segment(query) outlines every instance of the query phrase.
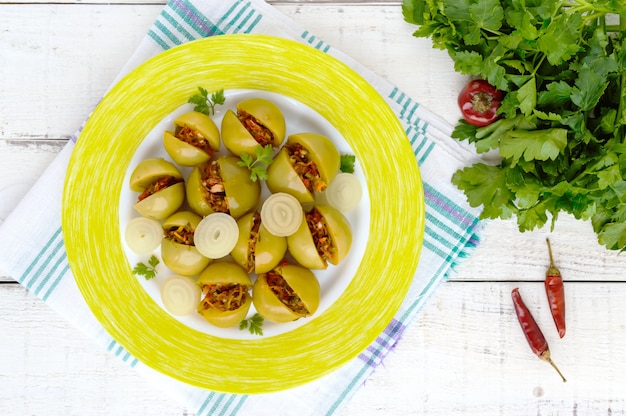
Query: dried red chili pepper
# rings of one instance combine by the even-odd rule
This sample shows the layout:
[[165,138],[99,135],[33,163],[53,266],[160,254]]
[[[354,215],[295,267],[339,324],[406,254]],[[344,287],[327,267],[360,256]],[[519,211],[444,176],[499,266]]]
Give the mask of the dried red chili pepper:
[[545,288],[548,301],[553,318],[560,337],[563,338],[566,332],[565,317],[565,302],[563,281],[561,273],[554,265],[552,253],[549,239],[546,239],[548,247],[550,262],[549,268],[546,273]]
[[518,288],[512,289],[512,298],[516,314],[524,334],[533,352],[541,359],[549,363],[558,373],[564,382],[566,382],[565,378],[551,358],[548,344],[541,330],[527,307],[523,301]]

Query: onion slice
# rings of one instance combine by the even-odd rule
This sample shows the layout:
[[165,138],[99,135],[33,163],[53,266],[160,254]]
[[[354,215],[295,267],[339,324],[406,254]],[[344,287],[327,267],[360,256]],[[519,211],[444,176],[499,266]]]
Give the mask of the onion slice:
[[163,230],[160,223],[155,220],[143,217],[138,217],[129,221],[125,230],[125,240],[130,249],[138,255],[148,254],[154,251],[159,245],[163,237]]
[[160,289],[161,299],[164,306],[167,311],[176,316],[183,316],[188,315],[195,311],[197,306],[201,299],[201,288],[190,278],[177,275],[171,275],[163,283]]
[[286,193],[279,192],[271,195],[264,202],[260,212],[261,218],[261,222],[267,230],[273,235],[281,237],[288,236],[296,232],[300,226],[304,216],[302,206],[298,200],[293,196]]
[[342,212],[349,212],[355,209],[358,205],[362,197],[362,188],[360,180],[352,174],[348,173],[338,173],[325,191],[325,196],[328,204]]
[[225,213],[217,212],[208,215],[202,219],[196,228],[194,235],[194,244],[198,251],[205,256],[211,259],[219,259],[229,254],[234,248],[239,236],[239,229],[236,220],[231,216]]

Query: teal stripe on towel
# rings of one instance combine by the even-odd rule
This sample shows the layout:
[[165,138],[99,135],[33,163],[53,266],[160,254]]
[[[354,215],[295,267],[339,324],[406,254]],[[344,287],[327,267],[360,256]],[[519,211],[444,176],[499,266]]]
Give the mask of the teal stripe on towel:
[[[53,236],[35,258],[28,269],[28,273],[23,274],[20,281],[25,287],[31,290],[39,280],[39,279],[59,252],[61,252],[65,255],[63,248],[64,242],[60,232],[61,228],[59,226],[58,233],[56,231]],[[40,265],[35,271],[34,268],[38,264]],[[42,260],[44,261],[40,264],[38,263]],[[52,244],[56,244],[53,247]]]
[[169,46],[152,28],[148,32],[148,36],[154,40],[163,50],[166,50],[170,48],[170,44]]
[[210,392],[205,400],[199,409],[198,408],[197,415],[199,416],[203,415],[206,408],[217,394],[214,392]]
[[[64,250],[62,253],[43,278],[39,280],[39,284],[37,286],[34,290],[35,295],[39,296],[40,292],[42,291],[44,287],[52,277],[55,273],[61,264],[65,264],[67,267],[67,255]],[[61,240],[60,244],[63,244],[63,240]],[[66,268],[64,267],[62,270]]]
[[179,19],[171,15],[167,12],[167,8],[165,8],[161,15],[170,25],[178,31],[178,33],[184,37],[186,41],[190,41],[194,40],[198,37],[193,35],[180,23]]
[[42,297],[42,301],[46,301],[66,275],[70,269],[70,265],[66,261],[66,264],[64,268],[59,272],[57,277],[54,281],[53,283]]

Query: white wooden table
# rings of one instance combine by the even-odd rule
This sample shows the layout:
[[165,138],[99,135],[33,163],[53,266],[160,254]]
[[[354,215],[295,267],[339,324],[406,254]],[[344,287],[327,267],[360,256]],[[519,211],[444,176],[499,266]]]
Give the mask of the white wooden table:
[[[365,416],[378,415],[614,415],[626,413],[626,285],[624,281],[624,256],[599,247],[590,225],[562,216],[552,234],[547,229],[521,235],[512,222],[496,221],[487,224],[482,243],[438,291],[399,344],[340,414]],[[0,0],[0,223],[95,106],[162,8],[162,3],[139,0],[117,2],[66,0],[60,2]],[[103,351],[0,269],[0,415],[189,415],[189,411],[108,353]],[[403,22],[400,1],[293,1],[272,1],[278,10],[407,92],[414,99],[452,123],[459,118],[455,97],[465,79],[454,72],[451,62],[444,53],[432,49],[428,40],[412,38],[413,27]],[[518,286],[545,332],[554,358],[569,381],[564,384],[554,371],[530,352],[513,312],[509,292]],[[554,330],[542,283],[547,265],[546,236],[550,236],[556,261],[566,281],[567,335],[561,340]],[[360,46],[367,39],[368,49]]]

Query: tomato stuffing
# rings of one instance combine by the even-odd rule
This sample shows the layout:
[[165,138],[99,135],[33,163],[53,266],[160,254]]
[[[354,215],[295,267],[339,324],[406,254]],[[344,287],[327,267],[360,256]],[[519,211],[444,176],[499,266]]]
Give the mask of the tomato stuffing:
[[289,144],[288,142],[284,147],[287,151],[294,169],[303,182],[308,191],[312,193],[316,191],[320,192],[326,189],[327,185],[321,177],[316,165],[314,161],[309,158],[309,152],[301,144],[297,143]]
[[211,308],[221,311],[231,311],[239,309],[245,302],[248,295],[248,288],[247,286],[235,283],[206,284],[202,286],[202,293],[204,297],[201,302],[201,306],[204,310]]
[[228,201],[226,197],[225,187],[220,172],[220,168],[217,161],[213,161],[199,167],[200,171],[202,188],[203,195],[213,211],[229,213]]
[[490,124],[498,118],[497,111],[501,103],[503,96],[502,92],[484,80],[472,80],[463,88],[458,97],[458,104],[464,119],[468,123],[478,127],[486,126]]
[[265,275],[267,283],[270,289],[282,303],[296,313],[302,316],[307,316],[309,313],[301,298],[297,295],[281,275],[274,271],[270,271]]
[[250,232],[250,236],[248,240],[248,245],[247,272],[252,273],[255,268],[255,258],[256,254],[255,251],[257,242],[259,239],[259,233],[261,222],[261,218],[259,213],[254,213],[252,220],[252,224]]
[[194,231],[189,224],[186,225],[174,226],[165,231],[165,235],[164,238],[168,239],[174,242],[179,244],[191,246],[194,244],[193,239]]
[[202,150],[210,156],[212,156],[214,152],[210,145],[208,140],[201,133],[190,128],[186,126],[177,126],[175,132],[175,137],[197,148]]
[[332,245],[332,241],[330,237],[326,223],[322,215],[318,210],[314,208],[310,212],[305,215],[305,219],[310,230],[319,255],[325,263],[326,262],[333,257],[333,253],[334,249]]
[[239,110],[238,117],[243,124],[246,129],[261,146],[272,145],[274,138],[272,132],[267,128],[260,123],[256,118],[249,114],[244,111]]
[[162,190],[177,183],[182,182],[182,179],[170,176],[166,176],[157,180],[145,188],[144,192],[141,193],[138,197],[138,201],[141,201],[161,190]]

